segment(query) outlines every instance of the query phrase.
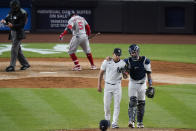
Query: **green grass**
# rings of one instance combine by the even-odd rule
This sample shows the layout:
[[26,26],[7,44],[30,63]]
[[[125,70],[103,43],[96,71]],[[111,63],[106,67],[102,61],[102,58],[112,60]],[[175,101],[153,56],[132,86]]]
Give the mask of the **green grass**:
[[196,107],[196,103],[194,102],[196,97],[196,85],[175,85],[171,86],[161,86],[157,88],[156,96],[154,100],[149,100],[147,104],[147,107],[151,112],[152,113],[146,112],[145,122],[151,127],[154,127],[155,125],[160,127],[175,128],[196,128],[195,122],[196,116]]
[[[99,120],[104,119],[103,102],[103,94],[98,93],[95,88],[83,88],[85,89],[67,88],[64,89],[60,88],[37,89],[25,88],[0,88],[0,129],[4,131],[12,131],[10,130],[19,131],[28,131],[56,129],[63,129],[94,128],[98,127]],[[144,120],[145,127],[164,128],[183,128],[196,129],[195,121],[196,119],[196,85],[172,85],[170,86],[160,86],[156,87],[156,95],[154,99],[147,99],[146,106],[146,111],[145,115]],[[123,94],[121,104],[121,110],[119,118],[119,123],[121,127],[127,127],[128,118],[127,114],[128,102],[127,88],[123,88]]]
[[[195,51],[196,49],[196,45],[194,44],[179,44],[181,45],[175,44],[140,44],[140,49],[141,55],[145,55],[146,56],[152,60],[171,61],[176,62],[192,63],[196,63],[196,55]],[[114,48],[118,47],[122,49],[122,54],[123,52],[122,58],[130,57],[129,56],[128,50],[129,44],[103,44],[99,43],[101,44],[92,44],[90,45],[92,50],[93,56],[95,58],[104,58],[107,56],[111,56],[112,53]],[[69,55],[65,52],[58,53],[54,54],[44,54],[46,55],[36,53],[34,52],[28,52],[24,51],[25,56],[30,57],[69,57]],[[36,43],[32,43],[28,44],[22,44],[27,48],[46,49],[53,49],[53,48],[56,44]],[[1,55],[0,56],[1,57],[10,57],[10,52],[6,52]],[[82,52],[78,52],[77,55],[79,57],[86,57],[86,55]],[[1,43],[0,46],[1,48]]]

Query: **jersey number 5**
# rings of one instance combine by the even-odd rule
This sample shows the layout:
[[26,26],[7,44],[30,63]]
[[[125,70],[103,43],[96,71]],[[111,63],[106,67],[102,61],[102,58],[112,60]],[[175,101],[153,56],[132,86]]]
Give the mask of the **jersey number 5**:
[[81,21],[79,21],[78,24],[80,30],[83,30],[83,22]]

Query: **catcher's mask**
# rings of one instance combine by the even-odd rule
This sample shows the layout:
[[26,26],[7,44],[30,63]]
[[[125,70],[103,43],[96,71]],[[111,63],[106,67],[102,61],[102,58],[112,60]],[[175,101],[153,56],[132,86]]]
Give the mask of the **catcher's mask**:
[[10,2],[10,7],[12,12],[15,12],[19,10],[20,8],[20,1],[18,0],[13,0],[11,1]]
[[101,131],[106,131],[109,125],[108,121],[106,120],[101,120],[99,124],[99,127]]
[[131,55],[134,60],[140,59],[139,58],[139,46],[137,44],[133,44],[129,46],[129,50],[128,50],[130,55]]

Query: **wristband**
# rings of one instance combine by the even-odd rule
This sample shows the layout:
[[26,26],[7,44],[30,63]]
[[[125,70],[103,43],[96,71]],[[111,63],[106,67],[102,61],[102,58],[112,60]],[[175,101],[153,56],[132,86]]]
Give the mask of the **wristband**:
[[150,79],[148,80],[149,86],[152,86],[152,79]]

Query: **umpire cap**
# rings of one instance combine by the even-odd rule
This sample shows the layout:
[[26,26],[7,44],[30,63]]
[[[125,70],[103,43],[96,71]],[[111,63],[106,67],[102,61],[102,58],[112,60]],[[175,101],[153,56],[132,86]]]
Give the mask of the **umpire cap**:
[[101,131],[106,131],[107,130],[109,126],[109,122],[106,120],[101,120],[99,124],[99,127]]
[[120,48],[115,48],[113,53],[117,56],[121,56],[122,52]]

